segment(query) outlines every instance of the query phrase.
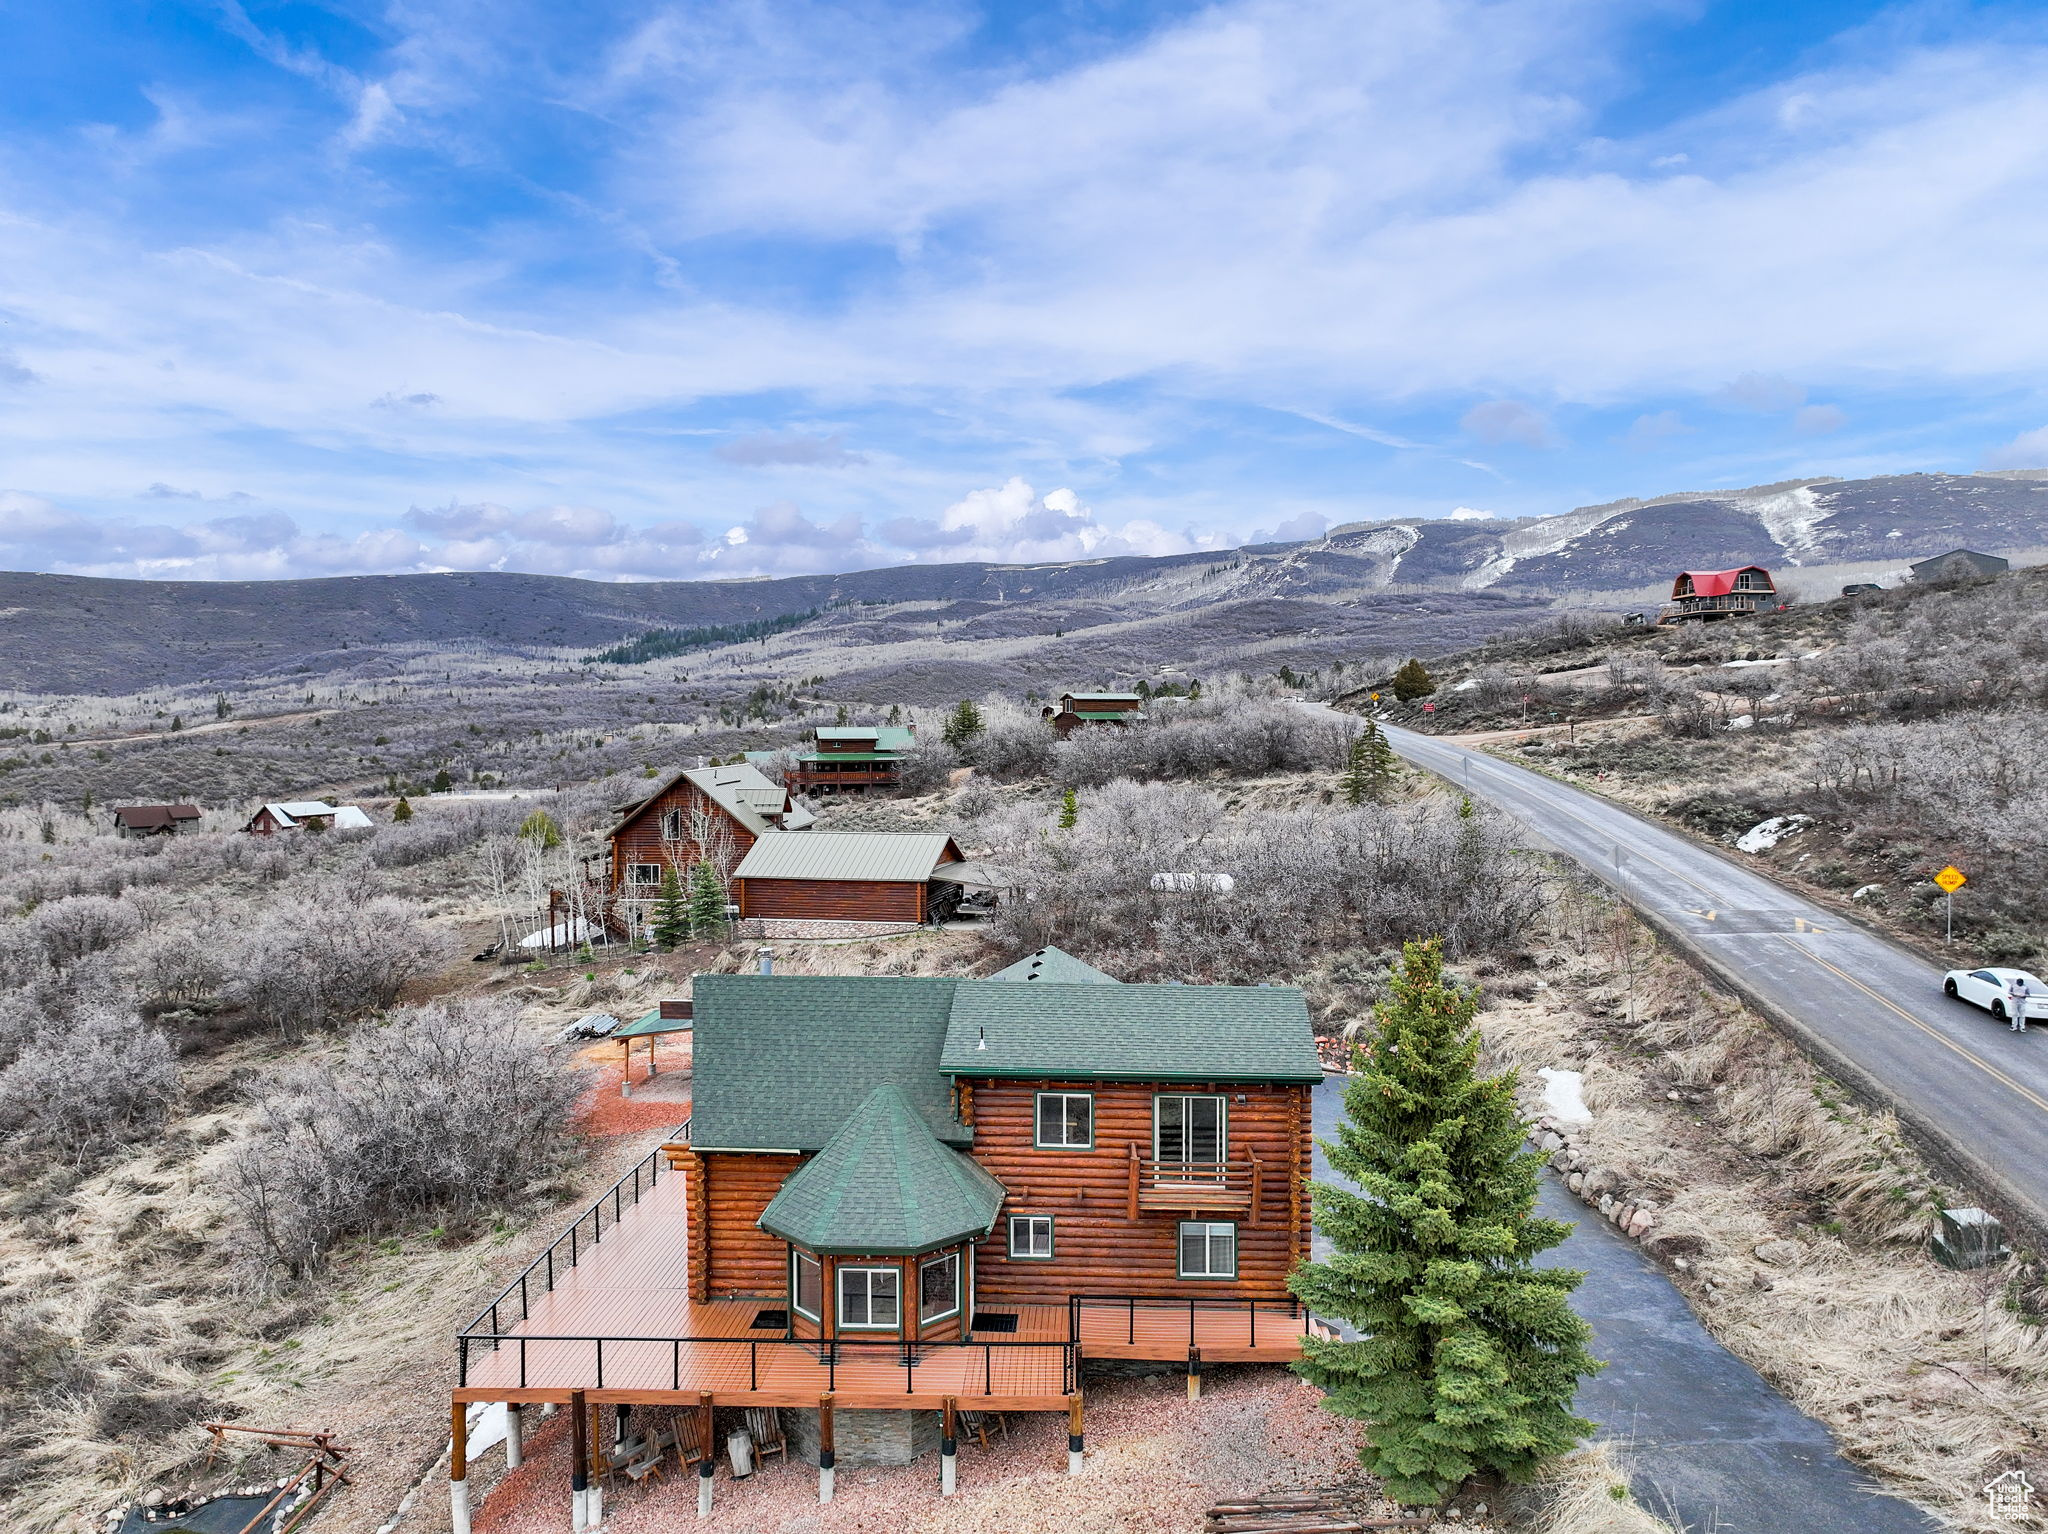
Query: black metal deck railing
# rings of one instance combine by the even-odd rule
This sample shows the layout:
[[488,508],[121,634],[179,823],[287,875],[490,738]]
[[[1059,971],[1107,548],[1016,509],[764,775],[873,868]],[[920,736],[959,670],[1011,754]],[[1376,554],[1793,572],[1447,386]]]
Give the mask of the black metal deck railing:
[[[571,1269],[657,1183],[667,1165],[663,1149],[658,1147],[604,1193],[463,1328],[461,1337],[495,1337],[503,1335],[510,1303],[516,1296],[519,1307],[514,1323],[528,1319],[533,1294],[552,1292],[559,1275]],[[663,1144],[687,1139],[687,1120]]]
[[[1187,1343],[1191,1349],[1199,1345],[1199,1317],[1206,1315],[1238,1315],[1246,1318],[1247,1346],[1259,1346],[1259,1316],[1282,1317],[1299,1324],[1305,1314],[1298,1299],[1277,1300],[1230,1296],[1119,1296],[1073,1295],[1068,1299],[1070,1340],[1081,1345],[1083,1322],[1090,1312],[1124,1320],[1127,1346],[1138,1343],[1137,1320],[1141,1312],[1186,1319]],[[1284,1338],[1300,1336],[1300,1325],[1281,1327],[1269,1321],[1267,1343],[1278,1346]]]

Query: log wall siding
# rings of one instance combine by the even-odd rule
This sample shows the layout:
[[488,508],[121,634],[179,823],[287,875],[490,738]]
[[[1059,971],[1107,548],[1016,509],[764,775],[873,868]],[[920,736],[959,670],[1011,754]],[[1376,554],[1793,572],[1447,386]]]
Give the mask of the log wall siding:
[[[982,1300],[1055,1302],[1069,1294],[1162,1295],[1225,1295],[1285,1298],[1287,1274],[1306,1249],[1300,1222],[1307,1217],[1298,1189],[1309,1164],[1307,1086],[1211,1086],[993,1081],[971,1083],[976,1159],[1009,1190],[1002,1218],[990,1239],[977,1246],[977,1296]],[[1142,1211],[1134,1222],[1128,1211],[1129,1147],[1152,1156],[1153,1098],[1157,1092],[1198,1093],[1218,1092],[1228,1100],[1228,1153],[1235,1159],[1254,1149],[1264,1165],[1257,1218],[1238,1214],[1238,1278],[1233,1281],[1180,1279],[1177,1261],[1178,1226],[1187,1213]],[[1035,1094],[1041,1090],[1091,1092],[1095,1099],[1095,1150],[1040,1150],[1034,1147]],[[1054,1217],[1053,1260],[1011,1260],[1007,1254],[1007,1218],[1014,1213]],[[1233,1216],[1219,1213],[1192,1217],[1221,1221]]]
[[[611,838],[610,894],[619,898],[653,900],[658,894],[658,886],[634,887],[628,883],[631,865],[638,863],[675,867],[686,883],[689,868],[703,857],[703,849],[687,835],[699,814],[709,814],[725,825],[734,862],[752,846],[757,838],[694,784],[684,778],[650,803]],[[685,840],[670,842],[662,838],[662,826],[668,810],[681,810]]]
[[788,1291],[786,1243],[758,1228],[758,1219],[787,1176],[801,1164],[801,1156],[708,1152],[701,1155],[700,1183],[706,1192],[701,1216],[693,1205],[693,1244],[698,1230],[703,1232],[706,1298],[781,1297]]
[[921,923],[925,919],[927,886],[923,883],[749,878],[737,881],[742,918],[751,918]]

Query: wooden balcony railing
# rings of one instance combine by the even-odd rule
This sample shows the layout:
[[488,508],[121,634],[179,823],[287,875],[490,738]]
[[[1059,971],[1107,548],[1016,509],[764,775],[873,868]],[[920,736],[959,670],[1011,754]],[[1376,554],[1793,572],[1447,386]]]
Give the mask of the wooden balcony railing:
[[1135,1143],[1127,1149],[1127,1216],[1135,1221],[1145,1212],[1230,1212],[1244,1215],[1247,1224],[1256,1225],[1263,1194],[1263,1166],[1256,1154],[1251,1152],[1214,1162],[1164,1160],[1142,1156]]
[[897,780],[894,767],[848,769],[797,767],[790,772],[790,780],[796,786],[804,788],[891,785]]

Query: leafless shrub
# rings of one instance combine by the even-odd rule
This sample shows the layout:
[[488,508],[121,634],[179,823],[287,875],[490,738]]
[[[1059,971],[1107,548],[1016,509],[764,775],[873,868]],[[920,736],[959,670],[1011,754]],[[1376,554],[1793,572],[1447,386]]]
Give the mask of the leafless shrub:
[[89,1019],[89,1027],[47,1031],[26,1045],[0,1075],[0,1144],[12,1160],[33,1152],[53,1155],[83,1167],[118,1145],[159,1133],[178,1097],[178,1074],[173,1049],[164,1034],[132,1017],[107,1010]]
[[302,1067],[286,1072],[262,1089],[254,1104],[254,1128],[224,1167],[224,1188],[240,1220],[239,1238],[249,1255],[297,1277],[317,1271],[342,1242],[428,1219],[461,1221],[517,1198],[562,1152],[567,1112],[580,1089],[516,1027],[511,1012],[501,1003],[467,1000],[402,1010],[384,1027],[357,1030],[338,1069]]
[[40,906],[30,915],[31,926],[42,943],[52,965],[62,970],[86,955],[107,949],[134,935],[142,925],[136,911],[122,900],[98,895],[75,895]]
[[1179,704],[1173,717],[1135,726],[1086,728],[1054,747],[1053,778],[1063,786],[1097,787],[1117,779],[1151,780],[1196,778],[1218,773],[1233,777],[1339,768],[1355,727],[1350,723],[1277,702],[1247,701],[1225,706],[1204,701]]
[[921,738],[898,761],[897,782],[900,789],[907,794],[920,795],[936,792],[947,784],[952,771],[960,765],[960,755],[941,740]]
[[127,944],[119,959],[140,1004],[157,1012],[213,1000],[224,989],[230,974],[229,953],[240,946],[238,938],[226,931],[190,921],[176,921],[154,928]]
[[335,1025],[393,1003],[407,981],[427,971],[441,955],[442,944],[405,901],[382,895],[357,900],[332,887],[278,902],[242,938],[235,957],[236,974],[228,993],[256,1020],[289,1035]]
[[1002,841],[996,856],[1022,871],[1031,898],[1006,903],[996,921],[999,938],[1020,950],[1056,943],[1088,955],[1119,955],[1119,972],[1242,983],[1303,972],[1334,951],[1395,948],[1404,938],[1441,933],[1454,953],[1482,952],[1512,944],[1540,899],[1538,868],[1512,848],[1504,824],[1477,810],[1466,816],[1446,805],[1225,813],[1215,796],[1189,785],[1143,785],[1121,780],[1083,795],[1081,823],[1066,833],[1012,819],[983,833]]

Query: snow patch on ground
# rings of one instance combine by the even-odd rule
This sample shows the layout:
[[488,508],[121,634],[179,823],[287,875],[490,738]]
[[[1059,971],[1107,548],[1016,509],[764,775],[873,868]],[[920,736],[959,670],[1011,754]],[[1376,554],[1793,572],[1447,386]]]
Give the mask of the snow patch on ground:
[[1748,714],[1743,714],[1728,720],[1725,727],[1732,730],[1748,729],[1755,725],[1755,716]]
[[1543,1084],[1543,1108],[1550,1117],[1561,1124],[1583,1124],[1591,1122],[1592,1116],[1583,1098],[1583,1074],[1578,1071],[1542,1067],[1535,1072]]
[[1758,853],[1771,849],[1784,839],[1813,825],[1812,817],[1800,813],[1770,818],[1758,824],[1737,838],[1735,845],[1737,849],[1749,853]]
[[1883,886],[1876,884],[1867,884],[1856,889],[1851,895],[1852,900],[1860,901],[1883,892]]
[[1461,692],[1474,689],[1479,685],[1476,678],[1468,678],[1453,685],[1449,690],[1453,692]]
[[1812,486],[1801,487],[1747,501],[1746,505],[1772,538],[1795,564],[1804,557],[1820,551],[1814,536],[1815,529],[1832,513],[1816,503]]

